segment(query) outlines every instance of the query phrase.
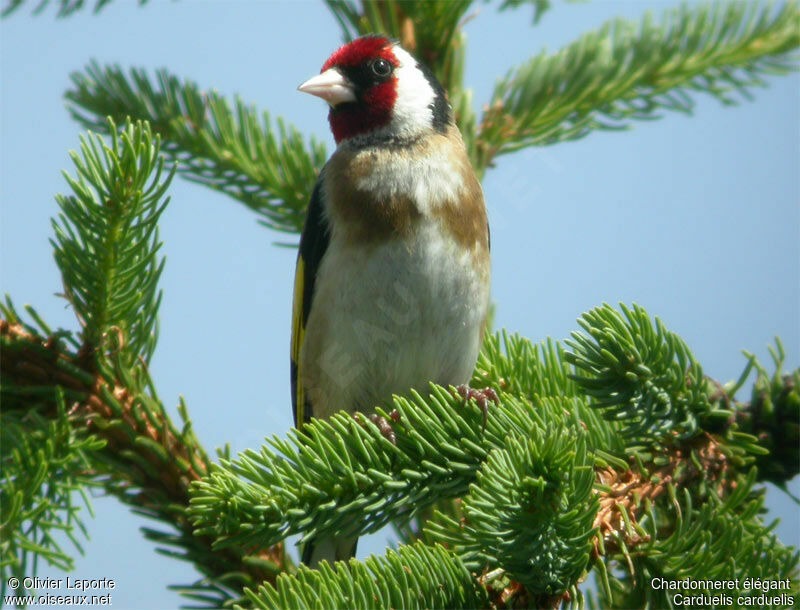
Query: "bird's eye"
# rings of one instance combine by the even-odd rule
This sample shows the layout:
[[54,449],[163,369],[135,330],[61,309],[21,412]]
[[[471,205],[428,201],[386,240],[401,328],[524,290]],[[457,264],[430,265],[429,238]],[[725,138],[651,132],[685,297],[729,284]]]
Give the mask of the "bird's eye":
[[389,75],[392,71],[392,67],[390,63],[386,60],[382,58],[379,58],[371,62],[370,66],[373,73],[377,76],[381,77],[385,77]]

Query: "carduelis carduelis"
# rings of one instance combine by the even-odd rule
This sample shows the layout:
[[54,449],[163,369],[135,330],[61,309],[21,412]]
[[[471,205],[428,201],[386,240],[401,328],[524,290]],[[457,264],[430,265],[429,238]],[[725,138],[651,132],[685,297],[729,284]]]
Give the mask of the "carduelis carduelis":
[[[291,353],[292,400],[296,425],[340,411],[366,411],[414,388],[425,392],[430,381],[446,386],[468,383],[477,359],[489,303],[490,267],[490,237],[482,189],[471,165],[445,92],[431,71],[391,39],[367,35],[341,47],[324,63],[320,74],[304,82],[298,89],[324,99],[329,105],[329,122],[338,147],[321,172],[314,189],[300,242],[295,280]],[[303,548],[303,562],[314,567],[321,559],[342,560],[354,556],[357,538],[338,537],[314,539]]]

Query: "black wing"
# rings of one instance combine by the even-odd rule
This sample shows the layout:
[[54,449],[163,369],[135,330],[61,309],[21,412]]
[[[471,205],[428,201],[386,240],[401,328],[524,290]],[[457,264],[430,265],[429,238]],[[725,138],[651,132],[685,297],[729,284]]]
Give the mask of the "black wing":
[[295,426],[299,428],[311,418],[311,405],[306,399],[300,376],[300,351],[303,344],[306,326],[313,302],[315,283],[320,264],[329,244],[329,228],[324,216],[321,189],[323,173],[321,173],[313,191],[300,241],[295,274],[290,367],[291,375],[292,404]]

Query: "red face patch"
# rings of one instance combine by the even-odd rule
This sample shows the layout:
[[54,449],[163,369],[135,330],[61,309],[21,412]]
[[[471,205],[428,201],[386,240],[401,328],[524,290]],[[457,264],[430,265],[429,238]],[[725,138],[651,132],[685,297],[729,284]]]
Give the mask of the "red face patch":
[[398,62],[391,50],[392,42],[387,38],[380,36],[365,36],[342,46],[330,56],[323,66],[321,73],[332,67],[355,67],[371,59],[382,57],[396,67]]
[[397,95],[395,78],[386,82],[371,88],[365,95],[362,103],[356,104],[345,104],[336,108],[331,108],[329,112],[329,122],[336,143],[356,135],[367,133],[387,125],[391,120],[392,112]]
[[322,72],[332,68],[336,68],[351,78],[356,88],[358,98],[356,102],[342,104],[330,110],[329,120],[334,137],[337,143],[347,138],[372,131],[386,125],[391,121],[392,113],[397,96],[397,79],[393,76],[385,80],[378,79],[371,81],[368,76],[370,64],[378,59],[383,59],[396,69],[400,64],[392,49],[394,43],[388,38],[381,36],[367,36],[355,40],[339,48],[323,65]]

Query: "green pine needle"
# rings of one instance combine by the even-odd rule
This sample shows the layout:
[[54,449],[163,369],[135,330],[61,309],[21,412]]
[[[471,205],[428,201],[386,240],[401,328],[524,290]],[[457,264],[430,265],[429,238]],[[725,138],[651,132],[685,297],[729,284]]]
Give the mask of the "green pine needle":
[[735,103],[734,92],[748,98],[750,89],[765,84],[761,77],[788,72],[796,68],[792,53],[800,43],[800,10],[795,2],[788,2],[776,11],[768,3],[722,2],[714,5],[686,6],[665,12],[661,23],[655,23],[649,12],[640,23],[617,19],[590,33],[552,55],[543,52],[510,72],[497,84],[477,138],[480,152],[480,166],[487,166],[496,155],[509,153],[530,146],[540,146],[582,137],[596,129],[620,129],[629,126],[632,121],[658,118],[663,111],[691,112],[694,104],[689,94],[707,93],[725,104]]
[[574,350],[565,354],[565,360],[573,364],[577,373],[570,376],[593,401],[593,405],[609,420],[622,424],[621,433],[633,444],[651,439],[660,439],[670,432],[684,438],[694,435],[699,428],[698,417],[707,417],[715,408],[711,405],[702,369],[680,337],[669,331],[659,319],[652,321],[644,309],[635,304],[631,310],[621,304],[621,314],[607,304],[583,315],[579,322],[587,334],[576,332],[565,342]]
[[427,526],[431,535],[457,552],[471,569],[480,570],[484,565],[499,566],[515,581],[524,584],[532,594],[557,596],[579,581],[587,566],[595,530],[593,522],[598,508],[597,497],[593,494],[594,472],[581,428],[568,429],[550,428],[545,432],[534,428],[528,437],[513,436],[506,441],[507,449],[499,449],[491,452],[462,503],[463,523],[441,514]]
[[489,601],[485,592],[458,558],[440,546],[427,546],[421,542],[410,546],[402,546],[397,551],[389,550],[384,557],[372,557],[363,562],[358,561],[338,562],[332,566],[324,561],[317,571],[301,566],[297,574],[280,576],[275,586],[266,585],[259,587],[257,591],[246,590],[249,601],[257,608],[272,608],[279,610],[286,608],[306,609],[319,608],[387,609],[479,608],[488,606]]
[[[81,507],[75,503],[75,491],[80,491],[86,510],[91,511],[84,489],[95,484],[90,473],[90,457],[105,445],[103,441],[72,426],[69,421],[63,392],[56,391],[56,416],[45,416],[43,408],[30,402],[26,411],[6,407],[0,414],[0,529],[0,594],[5,596],[8,579],[14,575],[21,580],[31,575],[30,567],[39,557],[64,570],[73,570],[73,557],[60,546],[58,532],[69,539],[77,552],[83,553],[78,537],[86,536]],[[23,590],[14,593],[24,595]]]
[[158,71],[154,82],[145,71],[134,69],[127,74],[117,66],[102,67],[93,62],[86,69],[85,74],[73,73],[74,88],[66,93],[72,116],[86,127],[108,133],[105,116],[121,121],[129,116],[148,121],[164,142],[163,153],[178,164],[178,172],[186,178],[233,197],[258,214],[260,222],[277,231],[297,233],[301,230],[312,188],[327,157],[325,146],[313,138],[307,143],[297,130],[278,119],[276,130],[267,113],[261,113],[237,98],[232,105],[216,92],[202,92],[195,83],[182,81],[164,70]]
[[99,348],[105,353],[123,353],[125,362],[131,364],[139,357],[149,360],[156,343],[156,318],[161,297],[157,284],[165,261],[158,256],[159,244],[157,222],[169,200],[165,195],[175,168],[164,175],[164,160],[160,153],[158,136],[154,138],[147,124],[129,122],[120,133],[109,118],[108,131],[112,134],[110,147],[100,136],[91,133],[81,140],[81,154],[70,153],[77,170],[77,178],[63,173],[74,194],[55,197],[62,211],[52,222],[55,236],[51,241],[64,284],[64,296],[71,304],[81,324],[84,343],[88,347]]

